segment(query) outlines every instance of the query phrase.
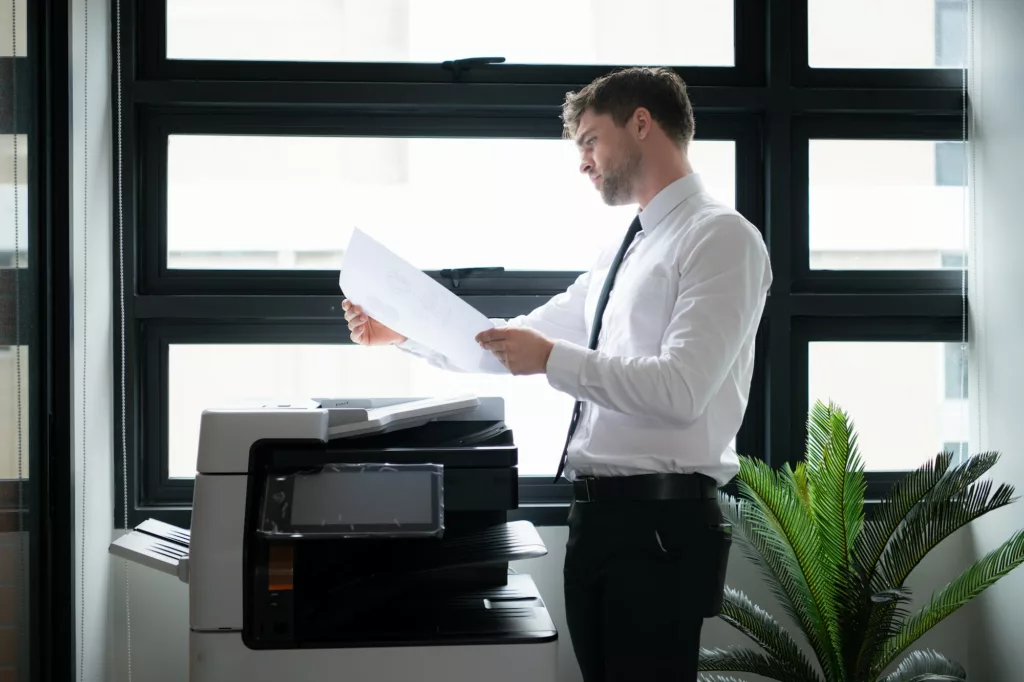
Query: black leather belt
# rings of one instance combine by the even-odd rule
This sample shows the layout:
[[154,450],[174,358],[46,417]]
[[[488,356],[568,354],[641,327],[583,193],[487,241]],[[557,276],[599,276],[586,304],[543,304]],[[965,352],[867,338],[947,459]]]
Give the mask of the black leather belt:
[[642,474],[629,476],[583,477],[573,480],[574,499],[578,502],[593,502],[603,500],[667,500],[706,499],[718,497],[718,488],[716,480],[701,474]]

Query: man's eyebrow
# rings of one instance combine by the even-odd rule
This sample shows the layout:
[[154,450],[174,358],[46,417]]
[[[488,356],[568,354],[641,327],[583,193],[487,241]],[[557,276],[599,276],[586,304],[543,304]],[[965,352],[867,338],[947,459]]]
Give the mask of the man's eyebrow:
[[576,146],[582,146],[584,139],[592,133],[592,128],[587,128],[577,134],[576,139]]

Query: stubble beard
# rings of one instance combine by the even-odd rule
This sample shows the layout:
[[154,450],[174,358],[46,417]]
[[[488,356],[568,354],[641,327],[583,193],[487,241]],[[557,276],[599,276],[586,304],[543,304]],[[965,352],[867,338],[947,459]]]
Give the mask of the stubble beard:
[[642,163],[641,155],[638,150],[631,150],[619,166],[610,172],[605,172],[600,190],[602,198],[608,206],[618,206],[633,203],[634,183],[640,172]]

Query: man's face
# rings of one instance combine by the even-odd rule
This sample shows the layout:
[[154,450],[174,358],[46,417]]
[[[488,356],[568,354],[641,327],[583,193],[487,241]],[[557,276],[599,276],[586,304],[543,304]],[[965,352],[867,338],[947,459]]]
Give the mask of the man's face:
[[608,114],[598,115],[588,111],[581,116],[576,138],[576,143],[581,155],[580,171],[590,177],[606,204],[616,206],[634,202],[634,185],[642,164],[642,157],[638,142],[625,128],[617,126]]

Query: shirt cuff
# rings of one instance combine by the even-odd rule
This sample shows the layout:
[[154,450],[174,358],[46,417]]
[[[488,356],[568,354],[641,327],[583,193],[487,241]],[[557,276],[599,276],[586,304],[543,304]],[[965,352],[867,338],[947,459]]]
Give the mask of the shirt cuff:
[[430,349],[423,345],[412,340],[413,339],[406,338],[406,340],[400,343],[394,344],[396,348],[410,353],[414,355],[423,356],[430,354]]
[[589,350],[580,346],[560,340],[556,340],[549,356],[546,367],[546,375],[550,386],[573,397],[577,397],[580,390],[582,370],[588,354]]

